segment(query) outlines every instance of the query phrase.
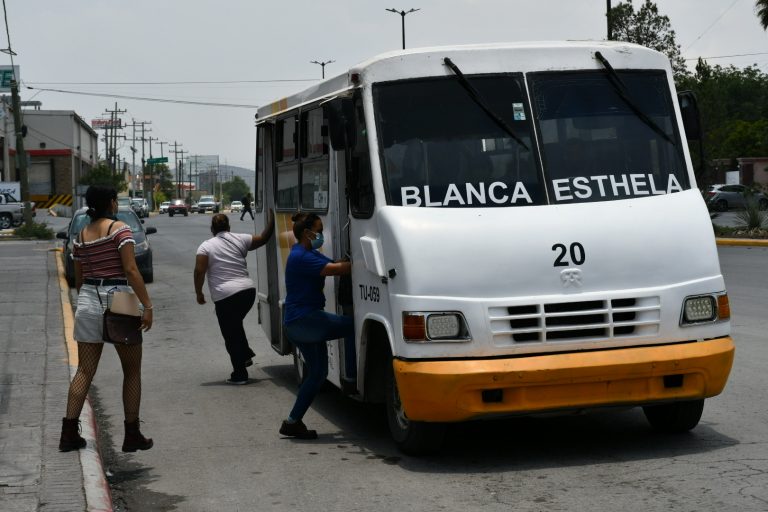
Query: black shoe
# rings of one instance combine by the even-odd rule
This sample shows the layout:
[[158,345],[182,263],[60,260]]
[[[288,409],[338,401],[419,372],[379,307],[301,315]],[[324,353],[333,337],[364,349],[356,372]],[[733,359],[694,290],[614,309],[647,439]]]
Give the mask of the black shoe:
[[245,385],[249,383],[250,381],[248,378],[237,380],[230,378],[225,380],[227,384],[236,385]]
[[300,439],[317,439],[317,432],[314,430],[308,430],[301,420],[294,423],[288,423],[287,421],[283,421],[279,431],[280,434],[284,436]]

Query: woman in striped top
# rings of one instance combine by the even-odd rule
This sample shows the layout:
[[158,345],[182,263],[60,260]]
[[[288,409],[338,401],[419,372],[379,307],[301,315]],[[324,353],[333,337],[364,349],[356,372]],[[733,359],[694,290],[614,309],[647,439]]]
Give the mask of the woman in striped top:
[[[64,417],[59,449],[64,452],[84,448],[86,442],[79,434],[79,416],[93,377],[97,369],[103,348],[102,333],[103,312],[108,302],[108,294],[113,291],[133,291],[142,304],[142,329],[149,330],[153,323],[152,304],[135,260],[134,251],[135,242],[129,226],[114,218],[118,208],[117,194],[114,188],[99,186],[90,186],[87,191],[85,197],[88,208],[87,214],[91,219],[73,243],[73,255],[78,299],[75,317],[74,336],[78,346],[78,369],[70,385],[66,413]],[[139,430],[139,412],[141,396],[141,374],[142,344],[134,345],[115,345],[123,370],[123,399],[125,418],[125,436],[122,450],[128,452],[152,448],[153,441],[144,437]]]

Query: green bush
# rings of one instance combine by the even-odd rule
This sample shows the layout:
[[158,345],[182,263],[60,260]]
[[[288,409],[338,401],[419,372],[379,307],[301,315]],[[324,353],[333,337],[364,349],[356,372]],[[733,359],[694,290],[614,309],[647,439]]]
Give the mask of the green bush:
[[753,197],[749,197],[746,204],[745,210],[738,212],[736,216],[738,222],[737,227],[740,228],[750,230],[760,229],[766,225],[766,213],[760,210],[758,203]]
[[38,223],[33,221],[29,224],[24,224],[20,227],[14,230],[14,235],[25,238],[35,238],[44,240],[48,240],[54,238],[54,232],[52,229],[48,228],[46,223]]

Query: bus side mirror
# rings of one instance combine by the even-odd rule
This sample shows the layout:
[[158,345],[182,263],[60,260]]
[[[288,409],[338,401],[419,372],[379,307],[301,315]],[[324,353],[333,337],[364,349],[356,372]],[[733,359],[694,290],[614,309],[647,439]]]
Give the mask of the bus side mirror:
[[695,94],[691,91],[682,91],[678,93],[678,100],[682,117],[686,138],[689,140],[702,140],[703,135],[702,133],[700,115]]
[[346,98],[336,98],[323,105],[325,117],[328,119],[328,132],[332,148],[335,150],[341,150],[354,146],[355,142],[354,133],[354,112],[352,99]]

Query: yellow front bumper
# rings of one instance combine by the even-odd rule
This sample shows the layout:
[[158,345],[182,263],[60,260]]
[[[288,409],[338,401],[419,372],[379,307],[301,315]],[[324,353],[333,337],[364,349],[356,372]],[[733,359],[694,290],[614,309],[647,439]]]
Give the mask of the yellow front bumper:
[[[498,359],[426,361],[414,362],[395,360],[393,364],[401,401],[408,418],[417,421],[448,422],[502,414],[526,413],[620,405],[637,405],[662,401],[699,399],[717,395],[723,390],[733,362],[734,344],[730,336],[706,341],[575,353],[543,355]],[[665,387],[663,376],[683,375],[680,387]],[[495,391],[496,403],[483,401],[483,390],[502,390],[501,396]]]

